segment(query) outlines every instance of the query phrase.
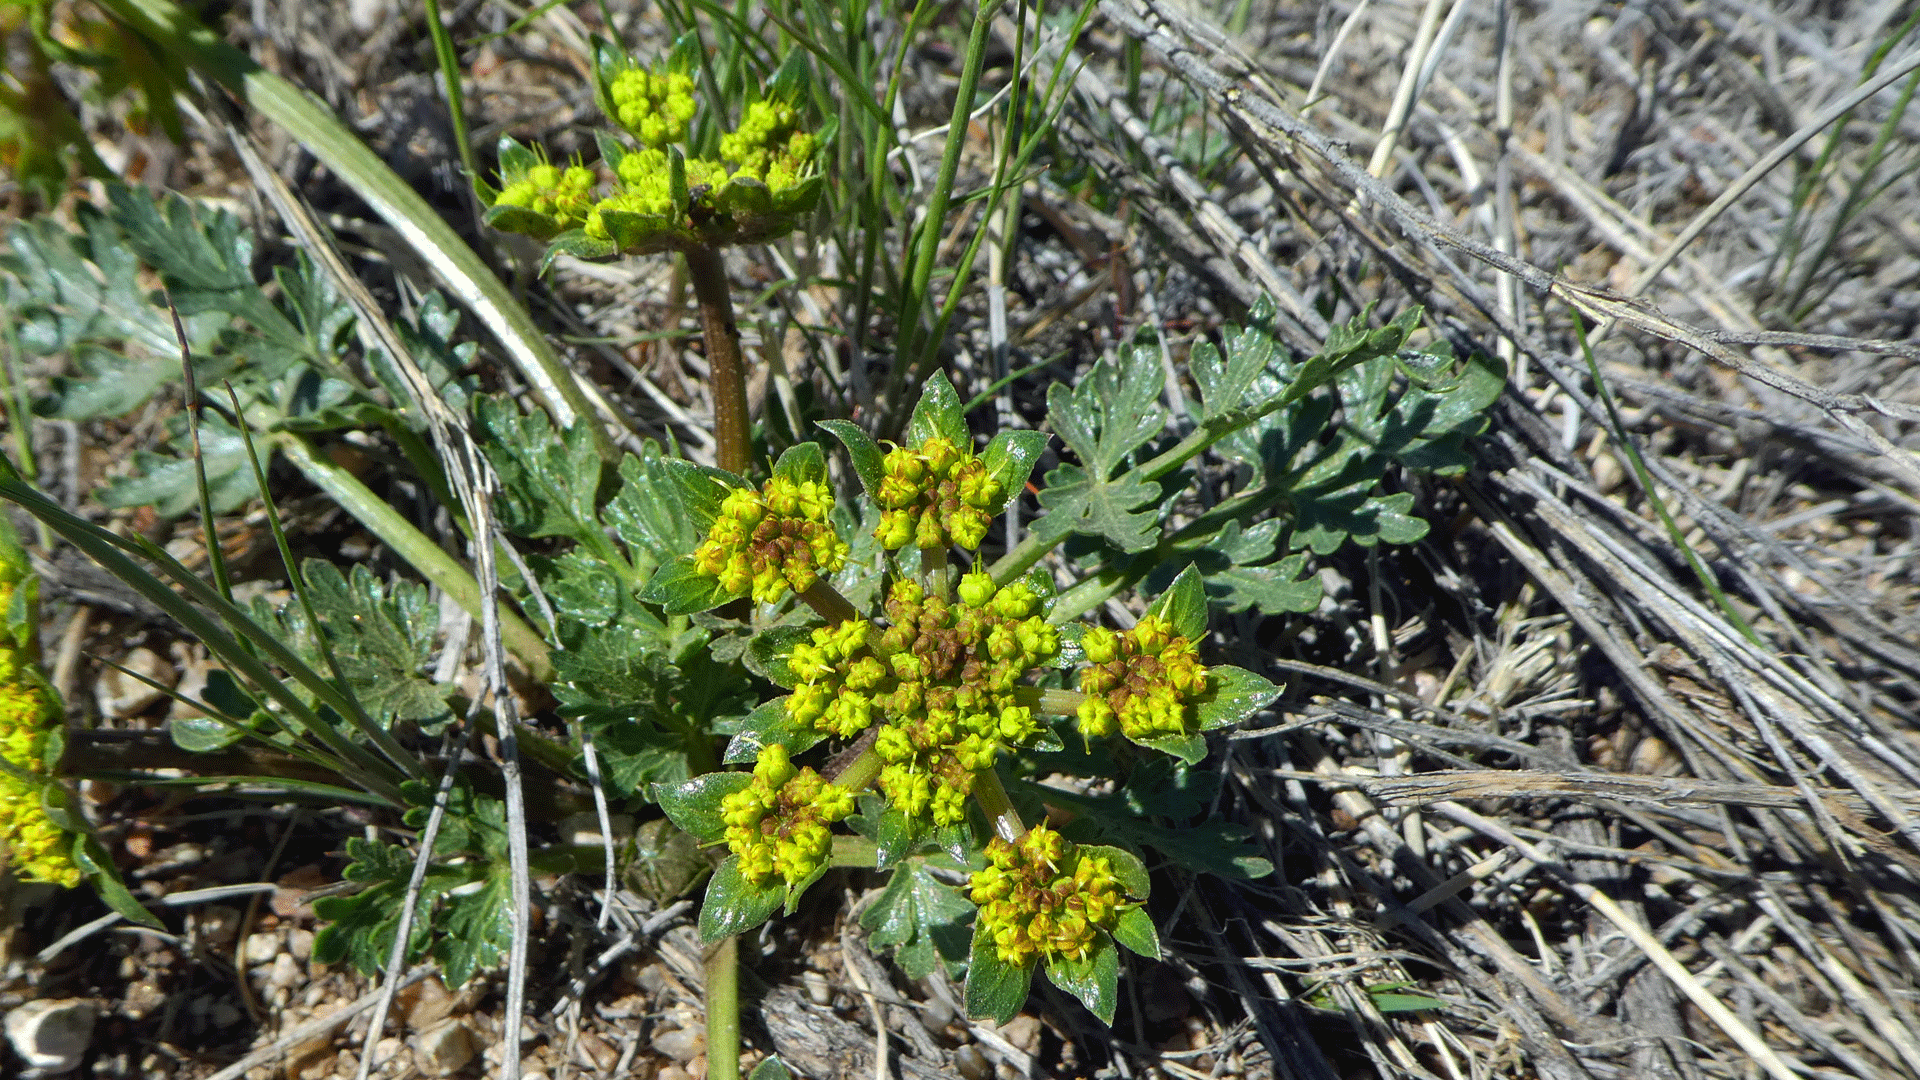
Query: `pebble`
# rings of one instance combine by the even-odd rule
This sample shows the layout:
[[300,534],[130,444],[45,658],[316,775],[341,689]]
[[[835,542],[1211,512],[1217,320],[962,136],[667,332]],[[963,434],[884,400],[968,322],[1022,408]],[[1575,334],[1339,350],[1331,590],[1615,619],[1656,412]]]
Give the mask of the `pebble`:
[[283,937],[278,931],[249,934],[243,946],[242,951],[243,962],[249,966],[272,963],[280,952]]
[[695,1021],[691,1026],[672,1028],[655,1032],[650,1041],[653,1048],[662,1055],[684,1064],[705,1051],[705,1034],[703,1026]]
[[195,914],[198,931],[207,941],[224,946],[236,940],[242,915],[239,910],[228,906],[211,904],[203,907]]
[[315,935],[312,931],[304,929],[294,929],[288,935],[288,951],[298,960],[305,962],[311,957]]
[[4,1027],[8,1041],[19,1056],[30,1067],[48,1075],[71,1071],[79,1065],[89,1044],[97,1014],[94,1002],[87,999],[48,999],[28,1002],[10,1011],[5,1018]]
[[[164,696],[163,692],[118,669],[109,669],[100,675],[95,684],[96,702],[103,716],[116,719],[124,718],[144,711]],[[175,666],[150,649],[140,646],[128,652],[120,661],[122,667],[166,687],[172,686],[178,677]]]
[[577,1053],[582,1063],[590,1067],[597,1075],[610,1075],[619,1058],[619,1051],[605,1040],[589,1032],[581,1032],[577,1042]]
[[1030,1055],[1038,1051],[1040,1042],[1041,1024],[1038,1018],[1023,1013],[998,1029],[998,1033],[1015,1047]]
[[460,1021],[448,1021],[430,1029],[415,1037],[414,1060],[421,1072],[429,1076],[444,1077],[460,1070],[476,1056],[478,1049],[471,1030]]
[[961,1047],[953,1053],[953,1064],[963,1080],[986,1080],[993,1075],[993,1069],[983,1053],[976,1047],[970,1044]]
[[300,966],[290,953],[279,953],[273,959],[266,981],[267,993],[271,995],[280,990],[292,988],[301,978]]
[[813,1004],[820,1006],[830,1005],[832,1001],[832,989],[826,977],[820,972],[809,970],[804,972],[802,978],[809,998]]

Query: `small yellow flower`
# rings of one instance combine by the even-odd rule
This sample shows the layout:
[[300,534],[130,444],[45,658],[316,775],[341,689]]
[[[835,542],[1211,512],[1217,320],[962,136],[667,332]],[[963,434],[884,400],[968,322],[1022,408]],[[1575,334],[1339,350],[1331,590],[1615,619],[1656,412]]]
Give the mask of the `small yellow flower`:
[[1080,691],[1088,696],[1077,711],[1080,730],[1088,739],[1118,731],[1135,740],[1189,732],[1193,700],[1209,691],[1212,677],[1198,659],[1195,644],[1174,632],[1170,621],[1158,615],[1143,617],[1133,629],[1120,634],[1101,627],[1090,628],[1080,642],[1090,665],[1080,672]]
[[829,825],[848,816],[854,808],[854,793],[824,780],[810,767],[795,769],[784,746],[776,743],[765,747],[758,757],[750,786],[724,797],[721,807],[729,849],[738,856],[741,875],[752,885],[762,885],[777,873],[788,886],[797,885],[825,865],[833,844]]
[[1111,932],[1127,902],[1109,858],[1089,855],[1042,824],[1013,844],[997,838],[987,848],[988,866],[970,877],[970,897],[979,908],[979,925],[993,943],[1000,961],[1020,967],[1039,959],[1065,957],[1082,960],[1095,943],[1097,932]]

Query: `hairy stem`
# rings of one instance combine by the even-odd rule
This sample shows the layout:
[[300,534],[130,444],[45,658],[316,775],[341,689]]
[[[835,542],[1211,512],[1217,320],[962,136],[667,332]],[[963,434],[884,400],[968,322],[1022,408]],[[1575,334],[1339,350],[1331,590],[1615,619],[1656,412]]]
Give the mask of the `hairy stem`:
[[876,842],[864,837],[836,835],[833,839],[828,865],[834,867],[853,867],[871,869],[877,865],[878,850]]
[[1045,715],[1074,716],[1088,695],[1077,691],[1035,688],[1031,687],[1016,687],[1014,691],[1015,700],[1020,704],[1032,708]]
[[711,947],[706,956],[707,1038],[707,1080],[738,1080],[740,1040],[738,936],[729,936]]
[[856,792],[864,789],[872,783],[879,773],[883,764],[878,754],[870,746],[830,778],[832,783]]
[[1012,805],[996,771],[990,767],[974,773],[973,794],[1000,838],[1010,843],[1016,842],[1027,834],[1027,828]]
[[688,248],[684,253],[701,315],[707,358],[710,367],[717,463],[720,468],[744,477],[750,465],[749,421],[747,408],[745,368],[724,265],[718,250],[704,245]]

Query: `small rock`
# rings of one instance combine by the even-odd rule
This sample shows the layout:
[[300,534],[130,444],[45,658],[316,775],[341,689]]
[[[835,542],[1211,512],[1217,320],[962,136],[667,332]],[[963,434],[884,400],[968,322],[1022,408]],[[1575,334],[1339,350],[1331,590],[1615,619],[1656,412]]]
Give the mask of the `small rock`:
[[206,905],[196,913],[197,926],[200,934],[207,940],[217,945],[228,945],[236,939],[241,919],[241,912],[234,908],[222,905]]
[[214,1028],[223,1029],[236,1024],[241,1018],[241,1012],[235,1005],[223,999],[216,1002],[210,1011],[208,1018]]
[[396,999],[396,1004],[405,1017],[410,1030],[423,1031],[433,1027],[452,1014],[458,999],[450,993],[441,980],[435,975],[402,990]]
[[272,963],[280,952],[282,944],[282,935],[277,932],[263,932],[248,935],[242,950],[242,962],[249,966]]
[[691,1075],[677,1064],[670,1064],[655,1072],[655,1080],[692,1080]]
[[164,1004],[166,995],[159,985],[151,979],[144,979],[129,986],[120,1004],[119,1013],[127,1018],[135,1020],[143,1019]]
[[460,1070],[474,1058],[479,1049],[470,1029],[460,1021],[448,1021],[414,1037],[414,1058],[416,1066],[426,1075],[444,1077]]
[[998,1029],[998,1033],[1015,1047],[1030,1055],[1038,1051],[1040,1040],[1041,1024],[1037,1017],[1022,1014]]
[[832,1001],[832,989],[826,977],[820,972],[809,970],[804,972],[802,978],[809,998],[813,1004],[820,1006],[830,1005]]
[[964,1080],[986,1080],[993,1075],[993,1068],[984,1055],[976,1046],[968,1044],[955,1051],[953,1055],[954,1066]]
[[580,1063],[587,1066],[600,1075],[610,1075],[619,1058],[619,1051],[605,1040],[589,1032],[582,1032],[578,1037],[576,1048]]
[[97,1014],[94,1003],[86,999],[53,999],[28,1002],[10,1011],[5,1017],[4,1026],[8,1041],[28,1066],[43,1075],[52,1075],[72,1070],[79,1065],[89,1044]]
[[311,957],[315,935],[312,931],[304,929],[294,929],[288,933],[288,950],[296,960],[306,961]]
[[130,651],[119,662],[126,671],[110,668],[103,672],[95,683],[96,702],[103,716],[116,719],[128,717],[142,712],[164,696],[163,692],[133,676],[142,676],[164,687],[170,687],[176,682],[177,672],[174,665],[149,649],[140,647]]
[[266,980],[267,993],[270,995],[279,990],[292,988],[301,978],[300,966],[290,953],[279,953],[274,958]]
[[692,1026],[668,1029],[654,1033],[650,1041],[655,1051],[680,1063],[685,1064],[705,1051],[705,1038],[704,1027],[695,1022]]
[[309,920],[314,917],[308,902],[308,892],[328,884],[328,877],[319,865],[308,865],[295,869],[275,881],[277,887],[271,898],[270,905],[274,913],[282,919],[296,919]]

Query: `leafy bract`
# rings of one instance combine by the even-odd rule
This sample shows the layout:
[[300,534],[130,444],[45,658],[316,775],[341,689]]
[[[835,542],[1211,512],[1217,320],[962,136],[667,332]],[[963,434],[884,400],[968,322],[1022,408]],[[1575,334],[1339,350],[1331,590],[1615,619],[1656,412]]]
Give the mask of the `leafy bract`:
[[894,948],[896,961],[910,979],[926,978],[940,962],[954,975],[966,963],[971,934],[964,921],[976,910],[960,889],[942,882],[929,871],[926,859],[910,858],[899,864],[881,895],[861,914],[861,924],[871,932],[871,944]]

